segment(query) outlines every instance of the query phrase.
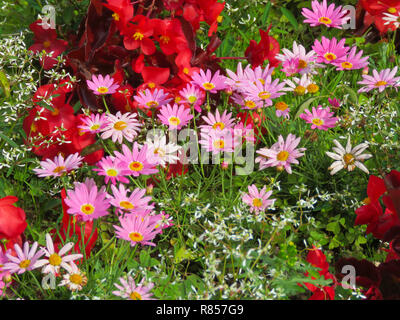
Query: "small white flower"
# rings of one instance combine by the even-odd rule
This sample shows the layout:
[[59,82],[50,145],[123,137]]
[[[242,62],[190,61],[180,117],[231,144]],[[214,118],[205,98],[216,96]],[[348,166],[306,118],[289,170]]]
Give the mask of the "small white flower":
[[331,175],[333,175],[342,169],[346,169],[349,171],[353,171],[357,167],[368,174],[369,172],[365,165],[361,162],[372,157],[372,154],[362,154],[368,147],[368,143],[366,142],[360,144],[352,148],[349,135],[346,147],[345,149],[337,140],[332,140],[336,146],[332,149],[336,153],[330,152],[325,152],[328,156],[336,161],[327,169],[331,171]]
[[179,160],[178,151],[183,148],[171,142],[167,144],[165,135],[160,136],[156,134],[152,139],[148,137],[146,143],[148,146],[148,153],[149,157],[148,158],[156,160],[158,164],[164,167],[167,163],[176,163],[177,160]]
[[70,263],[71,271],[63,276],[63,280],[60,282],[59,286],[64,286],[65,284],[68,288],[68,289],[74,292],[74,291],[78,291],[82,290],[83,286],[85,286],[87,282],[87,278],[84,272],[82,272],[74,263]]
[[396,27],[394,28],[399,28],[400,26],[400,12],[396,14],[384,13],[383,13],[385,17],[383,17],[383,21],[384,19],[385,21],[384,25],[388,25],[392,23]]

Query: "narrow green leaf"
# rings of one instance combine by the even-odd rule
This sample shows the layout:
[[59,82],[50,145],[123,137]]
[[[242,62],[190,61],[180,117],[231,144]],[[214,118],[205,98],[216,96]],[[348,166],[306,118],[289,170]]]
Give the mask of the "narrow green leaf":
[[299,26],[297,21],[293,14],[287,9],[283,7],[281,7],[281,11],[283,15],[287,18],[294,28],[297,29]]
[[15,148],[19,148],[19,146],[13,141],[8,137],[7,136],[0,132],[0,138],[4,140],[11,146]]
[[7,78],[5,74],[0,70],[0,84],[3,89],[4,93],[7,99],[10,95],[10,85]]

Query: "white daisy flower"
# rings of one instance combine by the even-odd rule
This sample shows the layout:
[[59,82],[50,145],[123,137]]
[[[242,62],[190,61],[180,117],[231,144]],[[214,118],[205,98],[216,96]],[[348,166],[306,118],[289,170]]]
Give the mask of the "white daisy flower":
[[362,143],[352,148],[349,135],[346,147],[345,149],[337,140],[333,140],[333,143],[337,146],[332,149],[335,153],[331,152],[325,152],[328,156],[336,161],[327,169],[331,171],[331,175],[333,175],[342,169],[346,169],[349,171],[353,171],[357,167],[368,174],[369,172],[365,165],[361,162],[372,157],[372,154],[362,154],[368,146],[367,142]]
[[148,158],[149,158],[155,161],[159,164],[164,167],[168,163],[176,163],[177,160],[179,160],[178,155],[178,151],[183,148],[171,142],[167,144],[165,135],[162,136],[156,135],[152,139],[148,137],[146,143],[148,147]]
[[124,138],[131,143],[136,136],[137,136],[139,131],[142,126],[136,118],[137,114],[135,113],[127,113],[121,114],[121,112],[117,112],[117,115],[107,114],[107,117],[109,122],[105,128],[101,131],[103,132],[101,136],[102,139],[106,139],[111,137],[113,142],[118,141],[121,145]]
[[83,272],[73,263],[70,264],[71,269],[68,273],[63,276],[63,280],[60,282],[59,286],[63,286],[66,285],[69,290],[74,291],[78,291],[82,290],[83,286],[85,286],[87,282],[87,278],[84,272]]
[[393,24],[396,27],[394,28],[399,28],[400,26],[400,12],[396,14],[384,13],[383,13],[385,17],[383,17],[383,20],[385,20],[384,26],[385,25]]

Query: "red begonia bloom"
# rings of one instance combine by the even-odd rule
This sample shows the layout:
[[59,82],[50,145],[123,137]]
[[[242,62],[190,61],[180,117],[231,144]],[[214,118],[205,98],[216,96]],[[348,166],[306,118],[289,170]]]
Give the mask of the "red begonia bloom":
[[130,22],[126,28],[121,32],[124,36],[124,45],[126,49],[130,50],[134,50],[140,48],[142,52],[146,55],[152,55],[156,50],[155,44],[149,37],[153,36],[154,26],[152,20],[142,15],[136,15]]
[[133,18],[134,10],[133,5],[132,5],[130,0],[107,0],[108,3],[103,3],[103,7],[104,6],[114,12],[112,16],[117,26],[120,30],[126,27],[129,21],[129,20]]
[[275,67],[279,65],[281,62],[274,57],[279,53],[280,49],[279,42],[268,34],[270,30],[272,25],[266,30],[268,31],[264,31],[259,28],[261,39],[259,43],[253,40],[251,40],[249,45],[245,52],[245,56],[248,60],[254,69],[255,67],[262,65],[267,58],[270,66]]
[[0,239],[12,239],[16,238],[23,233],[27,226],[26,217],[24,210],[13,205],[18,201],[18,198],[14,196],[7,196],[0,199]]

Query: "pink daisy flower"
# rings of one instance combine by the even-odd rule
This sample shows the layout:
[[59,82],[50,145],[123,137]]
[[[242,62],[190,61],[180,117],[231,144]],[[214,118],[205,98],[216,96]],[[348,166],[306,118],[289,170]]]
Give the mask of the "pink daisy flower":
[[82,162],[83,158],[78,154],[80,153],[76,153],[68,156],[65,160],[61,153],[52,160],[48,159],[40,162],[41,168],[33,169],[34,172],[40,177],[52,176],[53,177],[59,177],[67,173],[72,170],[79,168]]
[[169,95],[164,93],[164,89],[155,89],[152,91],[148,89],[147,89],[143,92],[138,92],[139,95],[134,96],[134,100],[138,102],[140,106],[142,106],[146,108],[158,108],[166,104],[172,100],[172,98],[169,98]]
[[299,163],[297,159],[305,154],[301,153],[307,149],[301,148],[296,149],[300,142],[300,138],[296,138],[296,135],[289,134],[286,139],[286,142],[281,134],[278,138],[278,142],[274,144],[271,148],[262,148],[256,152],[261,156],[256,158],[256,163],[260,163],[260,167],[259,170],[269,167],[277,167],[279,171],[284,169],[290,174],[292,173],[291,164],[297,164]]
[[128,214],[123,217],[119,217],[121,227],[114,225],[116,232],[116,237],[130,242],[132,247],[139,243],[142,245],[146,245],[155,246],[155,245],[152,241],[159,232],[160,231],[155,229],[157,222],[153,221],[150,216],[145,216],[134,214]]
[[233,102],[241,106],[242,108],[243,109],[248,110],[262,108],[263,106],[263,102],[249,95],[244,94],[240,93],[234,93],[231,98]]
[[357,47],[355,46],[354,45],[348,54],[344,59],[342,62],[337,62],[333,63],[336,67],[337,65],[337,70],[349,70],[362,69],[368,66],[368,62],[369,56],[365,57],[362,57],[363,52],[362,50],[357,53],[356,54]]
[[320,104],[317,108],[313,107],[311,112],[307,109],[305,109],[305,113],[301,114],[300,115],[299,117],[307,122],[311,124],[311,129],[328,130],[329,128],[333,128],[339,119],[340,118],[334,117],[333,118],[334,112],[330,112],[330,108],[328,107],[324,109]]
[[148,146],[144,145],[142,146],[135,142],[131,151],[126,145],[122,145],[122,149],[123,153],[115,152],[114,153],[117,159],[121,161],[124,165],[126,170],[128,170],[130,175],[137,177],[140,175],[149,175],[158,172],[158,169],[154,167],[155,160],[151,158],[148,154]]
[[288,78],[289,77],[290,77],[298,73],[299,73],[300,69],[299,68],[299,58],[288,58],[290,59],[286,59],[282,64],[282,72],[284,72]]
[[10,272],[6,271],[2,269],[4,265],[4,264],[8,262],[8,259],[6,255],[8,252],[10,255],[11,249],[8,250],[4,252],[2,246],[0,246],[0,297],[4,296],[6,292],[5,292],[7,288],[11,283],[10,281],[6,281],[6,279],[9,279],[11,275]]
[[342,10],[342,5],[335,8],[335,4],[330,4],[328,8],[327,4],[327,0],[323,0],[322,4],[317,1],[312,1],[312,11],[306,8],[302,8],[302,15],[308,19],[303,20],[305,23],[309,23],[312,27],[322,25],[335,28],[342,29],[342,25],[347,21],[343,18],[348,14],[345,10]]
[[289,86],[284,90],[289,91],[293,91],[296,95],[301,96],[307,93],[308,93],[308,89],[311,84],[313,83],[307,74],[303,74],[301,78],[293,77],[292,81],[288,79],[284,82]]
[[107,75],[104,78],[102,75],[96,76],[97,75],[92,75],[92,81],[88,80],[86,81],[89,88],[90,89],[92,90],[94,94],[99,95],[111,94],[115,93],[119,86],[118,84],[114,83],[114,79]]
[[64,202],[70,207],[67,211],[68,214],[77,215],[81,217],[83,221],[90,221],[99,218],[108,214],[109,212],[107,211],[110,206],[104,186],[99,190],[93,179],[87,177],[84,183],[74,182],[75,190],[67,190],[67,197]]
[[356,83],[366,85],[357,91],[359,92],[368,92],[375,89],[379,89],[379,92],[383,92],[387,87],[391,86],[397,89],[400,85],[400,77],[395,77],[397,72],[398,68],[397,66],[391,70],[390,68],[382,70],[378,74],[378,70],[373,70],[373,76],[363,75],[363,80]]
[[135,281],[130,275],[127,282],[122,276],[120,280],[121,285],[114,283],[115,287],[119,290],[111,292],[115,295],[128,300],[155,300],[151,296],[150,290],[155,286],[151,283],[144,287],[144,277],[138,286]]
[[185,88],[180,91],[179,92],[180,96],[184,97],[183,98],[179,103],[187,103],[191,105],[193,105],[194,109],[198,112],[201,112],[201,105],[203,104],[205,96],[204,92],[194,85],[188,84]]
[[83,124],[77,127],[79,128],[84,132],[89,132],[94,134],[97,133],[101,132],[106,126],[108,122],[108,119],[105,113],[101,114],[91,114],[90,117],[81,118],[81,120]]
[[250,206],[250,211],[255,213],[258,214],[274,204],[275,200],[277,199],[270,199],[269,201],[269,197],[272,195],[272,191],[270,191],[266,192],[266,186],[265,186],[259,191],[255,184],[248,186],[248,194],[243,194],[242,199],[242,201]]
[[36,263],[39,258],[44,255],[45,252],[40,248],[38,251],[38,243],[35,241],[30,249],[27,240],[24,244],[23,249],[17,244],[14,245],[15,252],[18,253],[16,257],[10,253],[6,253],[8,260],[3,266],[3,270],[6,270],[12,273],[22,274],[26,271],[30,271],[36,269],[37,267]]
[[160,109],[160,114],[158,114],[158,118],[160,119],[162,123],[169,126],[169,130],[180,129],[188,123],[193,117],[190,113],[191,110],[185,107],[184,105],[178,106],[178,104],[174,104],[171,108],[172,105],[168,104]]
[[110,204],[119,209],[124,210],[131,213],[141,214],[146,210],[150,210],[154,208],[154,204],[149,204],[152,198],[149,196],[144,196],[146,192],[146,189],[141,189],[137,188],[128,196],[129,189],[125,189],[124,185],[120,184],[118,190],[115,186],[111,186],[112,191],[114,196],[110,196]]
[[101,138],[104,139],[111,138],[113,142],[118,141],[121,145],[124,138],[131,143],[136,136],[137,136],[139,131],[142,126],[137,119],[137,113],[129,113],[129,112],[122,114],[118,110],[117,115],[107,114],[108,125],[102,130]]
[[322,37],[321,43],[316,39],[312,48],[316,52],[318,56],[317,58],[317,62],[322,62],[327,64],[340,63],[345,61],[347,55],[350,49],[350,48],[345,46],[346,39],[341,39],[338,43],[336,38],[330,39],[325,38],[327,37]]
[[276,116],[279,117],[284,117],[288,119],[290,116],[289,114],[290,110],[289,106],[284,102],[280,101],[282,102],[278,102],[275,104],[276,112]]
[[279,83],[279,79],[272,80],[271,76],[268,76],[264,83],[259,82],[261,81],[256,81],[256,84],[252,83],[245,87],[243,87],[243,92],[248,95],[252,98],[263,102],[263,106],[269,106],[273,105],[272,100],[285,94],[284,92],[280,92],[285,90],[285,82]]
[[97,168],[93,169],[93,171],[97,171],[99,176],[100,175],[105,177],[105,185],[110,181],[115,185],[117,181],[124,183],[129,183],[129,180],[124,176],[129,175],[130,171],[126,169],[124,164],[122,164],[120,160],[115,159],[115,157],[109,156],[101,159],[97,164]]
[[210,152],[217,154],[223,152],[234,152],[233,130],[229,129],[226,129],[221,131],[207,130],[201,130],[201,138],[199,141],[199,143],[205,151]]
[[174,225],[172,221],[173,218],[168,214],[167,214],[163,211],[161,211],[161,213],[153,216],[157,222],[155,229],[160,228],[160,233],[162,233],[162,230],[170,227]]
[[209,92],[211,93],[215,93],[218,91],[223,90],[227,87],[225,83],[226,78],[225,77],[225,76],[220,75],[220,71],[219,70],[212,76],[211,70],[207,70],[206,73],[202,70],[200,68],[200,72],[192,75],[192,83],[198,86],[204,90]]
[[202,125],[199,127],[206,131],[207,130],[216,130],[221,131],[225,129],[232,128],[234,121],[235,120],[231,117],[232,113],[227,114],[227,110],[224,110],[223,114],[221,116],[218,109],[216,109],[215,117],[212,113],[209,112],[207,116],[203,116],[202,119],[208,124],[204,125]]
[[65,244],[57,253],[55,250],[52,238],[51,238],[50,234],[46,234],[46,244],[47,248],[43,248],[45,253],[46,259],[41,259],[37,261],[36,266],[37,268],[42,267],[42,273],[51,273],[55,275],[59,273],[61,267],[68,271],[68,272],[72,271],[70,264],[75,260],[82,258],[84,256],[81,254],[72,254],[65,256],[65,254],[73,248],[75,244],[71,242]]
[[[229,77],[226,77],[225,82],[225,84],[236,90],[240,89],[242,86],[247,84],[249,80],[248,81],[248,76],[246,75],[244,70],[243,70],[241,62],[239,62],[237,66],[237,70],[236,73],[228,69],[226,69],[226,71]],[[245,70],[250,69],[250,65],[248,65],[245,69]]]
[[249,64],[244,71],[244,73],[247,78],[247,83],[250,82],[256,84],[256,82],[261,82],[259,83],[264,84],[266,82],[268,78],[272,76],[273,73],[275,68],[274,67],[270,67],[269,63],[264,69],[260,66],[259,66],[254,69],[252,69]]
[[233,129],[234,137],[235,141],[238,140],[238,142],[234,143],[235,146],[241,144],[245,141],[255,143],[256,139],[255,137],[254,130],[251,124],[247,124],[245,128],[243,122],[239,122],[239,123],[235,125]]

